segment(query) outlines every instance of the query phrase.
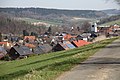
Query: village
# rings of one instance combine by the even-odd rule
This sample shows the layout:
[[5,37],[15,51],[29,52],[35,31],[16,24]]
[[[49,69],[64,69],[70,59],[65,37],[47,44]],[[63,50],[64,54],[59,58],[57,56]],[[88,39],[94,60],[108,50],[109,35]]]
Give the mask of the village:
[[0,80],[120,80],[120,0],[90,0],[92,1],[86,0],[56,0],[52,1],[48,0],[1,0],[0,7]]
[[[120,26],[116,24],[111,25],[106,27],[107,26],[99,26],[95,23],[91,25],[91,31],[89,32],[84,32],[80,34],[76,34],[74,33],[74,29],[72,26],[71,29],[70,28],[69,32],[57,32],[53,35],[50,34],[50,30],[44,34],[39,36],[40,37],[32,36],[24,36],[26,35],[18,36],[10,34],[1,34],[2,38],[1,37],[0,48],[0,59],[2,60],[6,60],[6,61],[19,59],[26,58],[32,56],[54,52],[59,51],[72,49],[83,46],[94,43],[97,41],[101,40],[115,36],[119,36]],[[101,36],[104,36],[104,38],[101,38]],[[79,32],[79,29],[78,30]],[[96,40],[97,39],[99,40]]]

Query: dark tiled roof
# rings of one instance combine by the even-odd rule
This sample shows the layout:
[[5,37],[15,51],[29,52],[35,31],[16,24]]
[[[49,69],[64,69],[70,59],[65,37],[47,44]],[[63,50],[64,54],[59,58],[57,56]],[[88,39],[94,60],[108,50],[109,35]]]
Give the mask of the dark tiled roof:
[[46,53],[39,47],[37,47],[33,49],[33,53],[38,54]]
[[69,49],[67,45],[60,42],[55,46],[54,46],[53,50],[58,51],[64,50],[68,50]]
[[46,53],[51,51],[52,49],[52,47],[48,44],[42,44],[44,45],[39,45],[39,48],[43,49],[41,50],[44,51]]
[[15,47],[11,47],[14,48],[21,56],[25,55],[28,55],[33,54],[28,47],[24,46],[13,46]]

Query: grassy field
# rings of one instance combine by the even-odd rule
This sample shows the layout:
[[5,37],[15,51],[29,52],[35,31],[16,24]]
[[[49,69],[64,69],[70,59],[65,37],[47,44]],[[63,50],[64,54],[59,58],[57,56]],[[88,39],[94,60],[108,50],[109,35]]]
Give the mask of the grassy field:
[[114,21],[103,24],[101,24],[106,26],[107,25],[112,25],[116,24],[120,25],[120,20],[115,20],[117,21]]
[[78,48],[66,51],[55,52],[48,54],[39,55],[39,56],[30,57],[26,59],[17,60],[13,61],[5,62],[1,64],[0,65],[0,80],[54,80],[60,75],[64,72],[68,71],[75,66],[81,62],[85,60],[90,56],[92,55],[100,49],[104,47],[108,44],[115,40],[117,38],[112,38],[114,39],[110,39],[99,42],[85,46]]
[[40,22],[48,23],[49,24],[54,25],[63,24],[59,21],[60,22],[56,21],[58,22],[54,21],[49,21],[45,20],[47,21],[43,20],[39,20],[30,18],[19,18],[17,19],[25,21],[29,23]]

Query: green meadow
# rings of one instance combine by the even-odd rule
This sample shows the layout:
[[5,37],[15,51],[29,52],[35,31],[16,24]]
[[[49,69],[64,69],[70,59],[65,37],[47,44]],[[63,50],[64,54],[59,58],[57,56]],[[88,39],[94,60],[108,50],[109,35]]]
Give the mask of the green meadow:
[[0,80],[54,80],[59,76],[65,72],[70,70],[81,62],[82,62],[94,54],[99,50],[107,45],[117,39],[118,38],[111,38],[113,39],[109,39],[98,42],[91,44],[78,48],[73,49],[65,51],[54,52],[46,54],[30,57],[26,59],[17,60],[13,61],[3,62],[5,61],[0,61]]

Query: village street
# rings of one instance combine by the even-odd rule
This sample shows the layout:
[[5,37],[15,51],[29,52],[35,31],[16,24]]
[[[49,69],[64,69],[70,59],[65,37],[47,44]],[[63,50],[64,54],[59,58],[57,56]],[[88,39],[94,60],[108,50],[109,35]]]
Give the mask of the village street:
[[120,80],[120,39],[117,40],[110,44],[106,47],[103,49],[102,49],[94,55],[92,56],[87,60],[81,63],[70,71],[63,74],[59,77],[58,76],[57,80]]

